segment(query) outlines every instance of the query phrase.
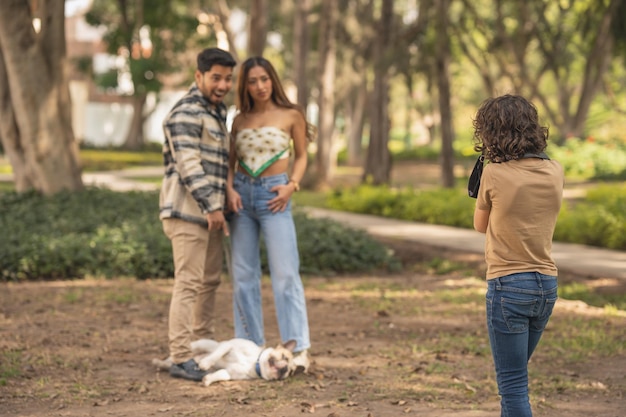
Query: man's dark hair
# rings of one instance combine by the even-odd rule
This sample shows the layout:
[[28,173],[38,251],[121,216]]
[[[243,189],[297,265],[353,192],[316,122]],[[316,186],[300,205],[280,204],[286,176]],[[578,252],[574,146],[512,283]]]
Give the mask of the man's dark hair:
[[234,67],[236,64],[236,62],[230,53],[221,49],[217,48],[207,48],[198,54],[197,59],[197,69],[203,73],[207,71],[210,71],[213,65],[220,65],[226,67]]

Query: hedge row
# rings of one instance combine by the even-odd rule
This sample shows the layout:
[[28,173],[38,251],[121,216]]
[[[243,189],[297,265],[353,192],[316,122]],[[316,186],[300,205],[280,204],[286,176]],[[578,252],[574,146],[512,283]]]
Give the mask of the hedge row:
[[[337,190],[329,195],[326,203],[329,208],[426,223],[468,228],[473,228],[473,212],[476,201],[468,197],[464,188],[427,190],[403,189],[394,189],[387,187],[377,187],[365,185],[349,189]],[[558,219],[554,236],[555,241],[583,244],[619,250],[626,250],[626,183],[601,185],[589,191],[584,201],[564,202]]]
[[[61,193],[53,197],[44,197],[35,193],[0,193],[0,227],[3,237],[0,241],[0,280],[73,279],[88,276],[154,278],[173,277],[173,265],[170,243],[164,235],[158,216],[158,194],[153,192],[137,192],[119,193],[102,189],[93,188],[77,193]],[[309,218],[297,212],[295,216],[301,256],[301,269],[303,273],[327,274],[398,268],[398,263],[386,248],[363,232],[350,229],[331,221]]]

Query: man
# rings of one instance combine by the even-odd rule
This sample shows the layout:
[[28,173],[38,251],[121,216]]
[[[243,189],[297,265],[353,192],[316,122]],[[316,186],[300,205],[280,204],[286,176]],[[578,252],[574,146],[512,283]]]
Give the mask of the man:
[[175,278],[169,312],[169,329],[168,333],[170,356],[173,362],[169,372],[171,376],[200,382],[206,373],[200,370],[192,355],[190,344],[194,339],[211,337],[214,330],[215,296],[221,278],[223,254],[222,249],[222,235],[228,236],[228,227],[224,217],[225,201],[225,187],[228,168],[229,136],[226,124],[226,107],[222,101],[232,86],[233,68],[237,64],[228,52],[215,48],[207,48],[198,55],[195,82],[185,96],[176,103],[163,122],[165,138],[163,149],[165,172],[160,195],[160,215],[165,233],[172,245],[175,273]]

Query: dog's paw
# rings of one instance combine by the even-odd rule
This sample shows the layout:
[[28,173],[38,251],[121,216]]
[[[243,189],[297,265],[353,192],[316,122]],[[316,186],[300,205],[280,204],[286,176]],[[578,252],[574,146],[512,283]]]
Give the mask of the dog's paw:
[[153,358],[151,362],[154,366],[161,370],[169,370],[172,365],[173,365],[173,362],[170,357],[164,360]]
[[231,376],[226,369],[221,369],[214,372],[208,374],[204,376],[202,381],[204,386],[208,386],[215,382],[232,380]]
[[198,367],[203,370],[206,371],[210,370],[213,365],[209,357],[206,357],[204,358],[198,362]]

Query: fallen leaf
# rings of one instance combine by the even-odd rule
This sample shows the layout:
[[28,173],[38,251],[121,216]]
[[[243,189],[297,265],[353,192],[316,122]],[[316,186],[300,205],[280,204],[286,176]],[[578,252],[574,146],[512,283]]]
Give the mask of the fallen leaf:
[[301,412],[315,413],[315,406],[312,404],[305,402],[301,402],[300,404],[301,408]]

